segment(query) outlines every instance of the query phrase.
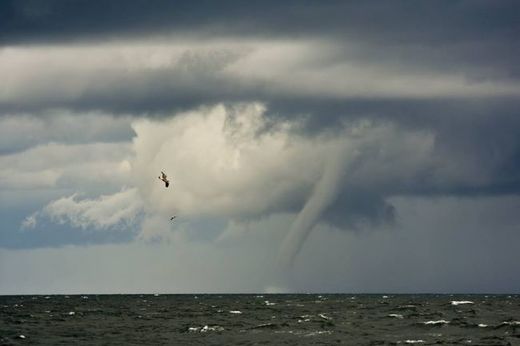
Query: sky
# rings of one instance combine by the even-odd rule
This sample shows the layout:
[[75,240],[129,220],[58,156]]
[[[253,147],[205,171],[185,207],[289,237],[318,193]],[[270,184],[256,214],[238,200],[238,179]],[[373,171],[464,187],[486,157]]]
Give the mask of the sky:
[[[259,3],[220,1],[171,1],[5,0],[0,6],[0,294],[341,292],[355,293],[520,293],[520,215],[520,38],[520,4],[515,1],[266,1]],[[168,188],[157,178],[163,170],[171,180]]]

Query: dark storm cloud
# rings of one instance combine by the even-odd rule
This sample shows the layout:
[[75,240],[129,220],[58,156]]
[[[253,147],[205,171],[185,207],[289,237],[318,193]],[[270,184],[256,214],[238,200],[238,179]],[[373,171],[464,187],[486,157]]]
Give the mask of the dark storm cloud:
[[156,1],[152,4],[143,0],[124,1],[113,0],[100,3],[84,0],[20,1],[8,0],[0,3],[0,45],[12,45],[28,43],[49,43],[91,41],[131,38],[145,38],[174,34],[202,37],[252,37],[297,38],[322,37],[334,40],[339,48],[343,43],[354,40],[366,45],[363,50],[351,54],[360,54],[362,59],[375,60],[383,59],[388,63],[421,59],[421,70],[430,65],[442,65],[447,71],[474,70],[476,65],[481,68],[474,78],[489,76],[518,77],[519,71],[516,62],[520,53],[520,45],[517,33],[520,29],[520,3],[513,1],[448,1],[426,2],[396,1],[333,2],[297,1],[249,3],[200,1],[195,3],[188,1]]
[[[382,82],[400,75],[423,76],[416,91],[432,76],[441,74],[463,77],[468,87],[486,83],[518,83],[520,51],[520,43],[516,33],[520,31],[520,5],[513,1],[492,2],[480,1],[413,2],[405,1],[327,2],[295,1],[251,4],[228,2],[157,1],[152,4],[142,0],[129,1],[115,0],[98,3],[83,0],[55,1],[5,1],[0,4],[0,44],[7,47],[37,43],[70,46],[128,39],[141,41],[161,39],[175,47],[179,39],[208,40],[226,38],[230,40],[319,40],[328,42],[333,52],[318,51],[324,47],[314,47],[315,57],[297,72],[309,70],[319,73],[342,64],[364,65],[363,73],[369,73],[373,67],[383,66],[390,75],[378,74]],[[178,65],[154,70],[113,71],[114,67],[100,65],[82,77],[66,69],[39,76],[40,72],[53,65],[53,54],[25,88],[31,91],[16,97],[16,85],[3,100],[0,94],[0,112],[38,111],[47,108],[65,107],[77,110],[99,109],[114,113],[164,113],[219,102],[252,101],[287,103],[299,96],[286,87],[280,90],[278,83],[291,78],[289,71],[278,80],[254,80],[218,75],[220,71],[245,56],[230,48],[228,52],[202,57],[187,50]],[[303,95],[299,101],[311,99],[325,105],[316,112],[327,111],[328,105],[347,97],[356,100],[358,94],[329,96],[316,93]],[[89,81],[74,97],[63,97],[62,83],[82,79]],[[391,85],[364,97],[370,101],[386,96]],[[90,59],[79,54],[75,57],[79,68]],[[49,80],[55,82],[56,92],[48,91]],[[411,97],[408,89],[400,98]],[[326,83],[326,76],[315,83]],[[349,71],[341,71],[347,80]],[[421,96],[429,98],[427,89]],[[295,79],[294,84],[301,84],[302,80]]]
[[[324,212],[321,217],[322,221],[344,229],[358,229],[394,222],[396,215],[394,207],[388,199],[393,196],[425,196],[430,197],[453,196],[472,198],[520,194],[520,119],[518,115],[519,101],[511,98],[448,100],[444,99],[418,100],[389,99],[309,100],[274,101],[269,110],[275,118],[283,114],[286,120],[306,114],[306,121],[301,129],[306,135],[315,136],[327,131],[339,134],[344,124],[355,124],[360,121],[369,120],[375,124],[393,124],[404,132],[421,131],[434,136],[433,148],[427,159],[427,165],[413,167],[409,176],[404,169],[398,176],[379,169],[366,169],[369,165],[380,160],[377,151],[366,151],[347,173],[347,177],[339,187],[338,197]],[[401,163],[396,161],[395,166],[398,170]],[[300,210],[301,205],[293,210]]]
[[[121,114],[145,117],[171,117],[175,112],[212,104],[259,101],[267,105],[267,115],[272,122],[287,120],[302,121],[301,133],[306,137],[342,130],[344,125],[369,119],[376,126],[395,126],[397,136],[415,131],[434,136],[433,148],[426,164],[404,168],[396,167],[396,173],[387,175],[371,165],[382,159],[376,150],[364,150],[337,189],[337,195],[320,218],[344,229],[393,221],[395,212],[388,198],[400,195],[442,196],[520,194],[520,121],[518,115],[520,44],[516,34],[520,31],[520,4],[512,1],[463,1],[423,2],[400,1],[328,2],[293,1],[265,3],[137,1],[96,1],[5,1],[0,3],[0,45],[4,47],[5,65],[16,67],[4,90],[0,89],[0,113],[34,113],[45,115],[49,109],[60,108],[78,112],[97,110],[116,116]],[[275,208],[296,212],[306,205],[304,198],[294,198],[291,202]],[[163,65],[150,67],[142,52],[161,56]],[[153,52],[154,44],[173,49]],[[18,58],[27,58],[28,71]],[[17,144],[16,148],[27,148],[31,144]],[[302,45],[292,48],[293,41]],[[187,44],[177,51],[172,48]]]
[[17,1],[10,0],[0,3],[0,40],[5,43],[30,42],[42,42],[85,39],[93,39],[155,34],[173,31],[200,32],[210,34],[284,35],[295,36],[314,34],[333,35],[358,35],[373,39],[413,40],[441,44],[447,41],[467,40],[471,38],[500,40],[514,37],[520,6],[516,1],[491,2],[487,1],[448,1],[426,2],[398,1],[389,2],[381,1],[331,1],[327,2],[309,1],[270,1],[258,3],[243,3],[231,1],[154,1],[134,0],[130,1],[114,0],[99,3],[86,0]]
[[[477,197],[520,194],[520,140],[518,136],[520,129],[520,120],[517,112],[511,104],[496,105],[492,107],[477,103],[446,106],[438,105],[429,109],[423,106],[420,112],[406,116],[372,115],[364,116],[376,122],[388,122],[397,123],[404,129],[421,130],[434,135],[434,146],[426,166],[416,168],[411,176],[401,175],[371,182],[370,175],[386,174],[363,169],[363,162],[354,170],[342,186],[340,194],[335,202],[323,215],[324,220],[346,229],[354,229],[359,226],[374,225],[383,222],[393,221],[395,216],[393,206],[386,201],[390,196],[444,196]],[[362,157],[367,162],[378,159],[376,154],[368,153]],[[438,114],[427,115],[428,111]]]

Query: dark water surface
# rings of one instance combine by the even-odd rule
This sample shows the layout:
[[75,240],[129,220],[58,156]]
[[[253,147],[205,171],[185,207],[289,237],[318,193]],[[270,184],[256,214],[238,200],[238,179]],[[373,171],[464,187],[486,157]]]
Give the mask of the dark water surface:
[[106,295],[0,296],[0,345],[245,345],[276,344],[299,345],[311,344],[331,345],[335,344],[356,345],[438,345],[520,345],[520,295],[463,295],[330,295],[299,294],[295,295]]

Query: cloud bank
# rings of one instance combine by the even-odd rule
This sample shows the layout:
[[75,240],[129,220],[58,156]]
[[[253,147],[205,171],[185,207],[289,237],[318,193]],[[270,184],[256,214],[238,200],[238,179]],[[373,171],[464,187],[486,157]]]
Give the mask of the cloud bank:
[[[128,162],[129,189],[92,199],[79,199],[74,195],[53,201],[37,213],[37,217],[47,217],[59,223],[68,223],[75,227],[104,229],[120,224],[131,224],[142,211],[145,216],[143,225],[160,216],[165,220],[176,214],[187,220],[207,217],[240,220],[256,219],[282,213],[298,213],[283,248],[289,261],[293,260],[313,227],[319,221],[343,229],[356,229],[368,224],[391,221],[393,217],[386,199],[399,191],[408,179],[412,181],[433,163],[429,158],[434,149],[434,136],[426,132],[404,130],[391,124],[367,121],[345,123],[338,131],[327,131],[314,136],[304,134],[300,121],[288,121],[272,123],[266,115],[266,106],[260,103],[241,104],[205,107],[176,115],[170,118],[154,120],[146,119],[135,120],[131,125],[135,134]],[[171,177],[171,187],[166,190],[157,178],[160,171],[165,171]],[[351,208],[348,203],[367,195],[371,196],[363,205]],[[34,216],[26,219],[25,224],[34,227]],[[169,228],[164,226],[166,236]]]
[[[142,208],[135,189],[127,189],[115,194],[100,197],[96,199],[89,199],[77,200],[76,195],[68,197],[61,198],[52,202],[45,207],[40,213],[48,217],[54,222],[62,224],[67,223],[74,227],[85,229],[89,228],[100,229],[117,228],[126,229],[130,228],[137,217]],[[27,224],[33,228],[35,216],[29,216]]]
[[[288,213],[295,217],[281,249],[280,261],[288,265],[293,262],[312,230],[320,223],[349,232],[395,222],[395,209],[390,200],[393,196],[445,194],[459,195],[466,185],[483,194],[493,193],[494,173],[503,162],[498,155],[493,164],[476,171],[471,152],[465,151],[466,158],[461,158],[456,150],[447,154],[443,128],[420,128],[405,126],[398,122],[385,119],[345,119],[337,126],[311,134],[306,129],[308,125],[303,118],[273,120],[266,104],[255,102],[216,105],[173,114],[166,118],[134,118],[130,123],[133,135],[131,145],[115,143],[67,146],[59,161],[48,161],[48,152],[53,158],[60,145],[54,144],[4,156],[5,165],[14,167],[38,170],[38,179],[4,171],[4,184],[13,188],[27,183],[56,185],[77,180],[91,181],[107,179],[114,188],[124,182],[126,189],[97,197],[93,189],[88,197],[79,198],[76,193],[49,202],[46,207],[25,219],[21,224],[25,229],[36,228],[40,218],[82,229],[110,230],[138,223],[138,237],[145,239],[169,239],[172,225],[163,221],[176,214],[188,221],[211,218],[235,221],[257,220],[274,215]],[[86,166],[67,158],[68,151],[71,158],[81,153],[83,161],[87,152],[94,159]],[[160,171],[168,172],[172,186],[166,190],[157,178]],[[55,177],[43,175],[46,165],[54,166]],[[97,160],[102,160],[102,166],[96,167]]]
[[[348,289],[348,280],[357,278],[368,287],[399,287],[397,272],[404,266],[415,273],[414,287],[423,287],[421,281],[432,283],[412,261],[391,251],[414,255],[413,260],[436,269],[449,267],[440,254],[462,264],[469,253],[448,245],[449,234],[463,229],[467,241],[473,227],[477,240],[468,242],[482,253],[489,243],[496,273],[517,262],[516,253],[506,253],[499,247],[515,242],[515,213],[507,212],[504,223],[493,217],[499,210],[515,208],[520,191],[519,44],[518,4],[513,1],[490,2],[472,1],[413,3],[380,1],[309,3],[298,2],[243,4],[232,2],[198,4],[158,0],[153,7],[141,0],[108,0],[100,6],[86,0],[0,1],[0,219],[0,249],[145,242],[147,246],[164,246],[163,261],[168,250],[182,252],[175,260],[186,260],[210,278],[224,277],[236,287],[246,287],[217,264],[204,272],[205,261],[228,263],[244,258],[235,272],[245,276],[248,266],[258,272],[276,260],[292,266],[295,282],[268,282],[271,287],[298,287],[298,277],[308,277],[303,286]],[[174,267],[194,288],[203,284],[184,267]],[[453,275],[436,277],[459,286],[463,268],[455,265]],[[156,177],[162,169],[170,175],[172,186],[166,190]],[[490,215],[492,222],[471,223],[468,216]],[[135,244],[115,244],[120,254],[126,256]],[[436,244],[438,256],[426,256],[425,244]],[[8,278],[24,281],[13,271],[0,267]],[[363,267],[382,278],[380,282],[363,274]],[[458,215],[438,226],[439,218],[450,218],[446,208]],[[17,269],[20,258],[9,253],[10,263]],[[384,267],[395,259],[394,275]],[[406,236],[391,238],[404,227]],[[504,269],[500,288],[508,283]],[[485,268],[484,260],[468,256]],[[350,277],[343,276],[343,268],[350,268]],[[262,250],[254,247],[262,237]],[[20,256],[29,258],[32,249]],[[142,248],[143,255],[154,251]]]
[[494,97],[517,98],[520,94],[520,84],[507,70],[508,66],[496,65],[496,69],[507,69],[482,75],[484,69],[467,66],[464,61],[454,63],[451,71],[440,61],[425,65],[423,56],[432,56],[427,52],[411,50],[410,54],[392,59],[377,57],[387,51],[379,51],[356,40],[338,42],[321,38],[291,39],[232,38],[182,39],[172,37],[159,40],[141,41],[100,42],[91,44],[47,45],[5,47],[0,50],[0,74],[4,76],[4,81],[0,87],[0,112],[39,112],[46,109],[64,107],[83,112],[101,110],[111,113],[170,113],[172,109],[189,109],[204,104],[209,105],[221,102],[267,102],[297,99],[332,100],[381,98],[385,99],[464,98]]

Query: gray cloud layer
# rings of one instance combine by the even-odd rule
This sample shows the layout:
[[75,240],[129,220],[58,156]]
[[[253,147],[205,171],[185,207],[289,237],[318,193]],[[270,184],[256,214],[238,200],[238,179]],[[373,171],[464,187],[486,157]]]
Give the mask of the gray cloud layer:
[[225,35],[230,34],[306,36],[312,35],[361,36],[374,40],[389,39],[435,43],[465,41],[478,37],[496,42],[504,38],[512,38],[515,34],[515,25],[519,5],[514,1],[491,2],[487,1],[448,1],[426,2],[417,4],[406,1],[365,1],[361,3],[352,1],[331,1],[327,2],[297,1],[272,2],[242,4],[231,1],[193,3],[189,1],[156,1],[152,7],[145,0],[111,0],[98,5],[86,0],[63,1],[59,0],[45,1],[13,1],[2,1],[0,36],[3,42],[38,41],[42,42],[83,39],[93,39],[166,33],[173,31],[203,33],[210,35]]
[[[152,7],[141,1],[109,1],[99,6],[87,1],[6,1],[1,4],[0,44],[5,47],[0,55],[9,83],[3,86],[9,91],[0,96],[0,110],[21,111],[63,106],[82,110],[101,109],[119,112],[168,112],[172,109],[187,109],[203,104],[240,101],[284,102],[305,101],[326,102],[344,99],[373,98],[473,98],[485,96],[508,96],[518,100],[518,86],[520,47],[516,34],[520,28],[515,13],[520,12],[514,1],[490,2],[468,1],[411,4],[405,1],[388,3],[380,1],[354,2],[288,2],[273,4],[200,3],[160,1]],[[31,77],[29,85],[16,71],[21,68]],[[31,54],[41,57],[35,61],[30,58]]]

